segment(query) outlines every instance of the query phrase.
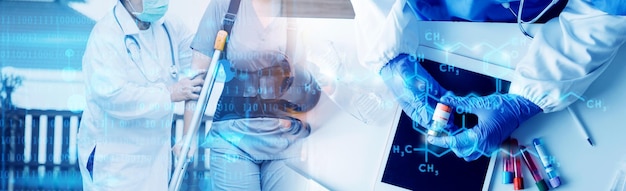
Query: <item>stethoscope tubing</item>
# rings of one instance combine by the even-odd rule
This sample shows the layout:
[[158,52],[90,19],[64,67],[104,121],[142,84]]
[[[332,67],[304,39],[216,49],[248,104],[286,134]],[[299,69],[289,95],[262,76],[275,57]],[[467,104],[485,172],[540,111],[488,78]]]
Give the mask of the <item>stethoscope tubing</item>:
[[[167,35],[170,48],[171,63],[170,68],[170,74],[172,78],[176,79],[177,77],[178,71],[175,60],[174,55],[173,43],[172,42],[171,36],[168,29],[165,24],[164,22],[162,25]],[[124,42],[127,53],[131,59],[135,64],[147,80],[152,81],[148,77],[144,72],[142,68],[138,66],[137,60],[133,59],[133,54],[129,47],[127,42],[130,40],[134,44],[137,46],[138,51],[142,51],[138,41],[134,36],[130,35],[125,35]],[[113,15],[116,21],[116,22],[122,31],[123,33],[123,29],[116,14],[116,7],[114,7],[113,11]],[[141,57],[141,53],[137,56]]]

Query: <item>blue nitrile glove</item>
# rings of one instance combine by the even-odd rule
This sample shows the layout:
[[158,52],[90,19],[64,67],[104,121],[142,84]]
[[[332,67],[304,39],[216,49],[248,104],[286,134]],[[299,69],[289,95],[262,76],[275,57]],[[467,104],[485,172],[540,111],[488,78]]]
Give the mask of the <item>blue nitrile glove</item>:
[[523,122],[533,116],[541,112],[542,109],[530,101],[518,95],[510,94],[497,94],[481,97],[460,97],[448,94],[442,97],[440,101],[445,104],[454,108],[461,108],[464,110],[477,115],[478,119],[478,124],[472,128],[463,130],[459,133],[453,136],[435,137],[429,136],[427,139],[431,144],[446,148],[450,148],[457,156],[463,158],[467,161],[472,161],[478,158],[482,155],[488,155],[499,148],[500,144]]
[[392,90],[398,102],[408,116],[422,126],[427,127],[432,117],[432,112],[441,96],[447,92],[417,61],[415,57],[412,57],[406,54],[400,54],[390,61],[381,69],[380,73],[388,87]]

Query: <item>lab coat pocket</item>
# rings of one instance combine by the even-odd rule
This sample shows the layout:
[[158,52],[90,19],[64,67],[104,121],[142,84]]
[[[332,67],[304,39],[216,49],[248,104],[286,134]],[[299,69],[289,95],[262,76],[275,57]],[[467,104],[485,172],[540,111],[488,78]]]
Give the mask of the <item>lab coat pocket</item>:
[[106,152],[100,152],[100,147],[98,147],[99,151],[95,154],[93,166],[93,178],[94,186],[100,190],[117,190],[121,189],[126,190],[143,190],[140,183],[145,182],[145,176],[142,176],[150,167],[151,158],[145,155],[129,154],[103,154]]

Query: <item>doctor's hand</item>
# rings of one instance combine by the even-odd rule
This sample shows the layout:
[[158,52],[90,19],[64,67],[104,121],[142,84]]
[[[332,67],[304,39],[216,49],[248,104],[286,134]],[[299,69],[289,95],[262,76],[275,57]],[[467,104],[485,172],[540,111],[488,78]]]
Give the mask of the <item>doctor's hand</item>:
[[176,83],[168,87],[170,94],[171,101],[174,102],[184,101],[191,100],[197,100],[198,98],[204,82],[203,77],[205,72],[197,74],[190,78],[184,78],[180,80]]
[[450,148],[458,157],[463,158],[467,161],[474,161],[482,155],[488,155],[492,152],[498,149],[500,145],[521,123],[542,111],[542,109],[530,101],[518,95],[510,94],[497,94],[481,97],[459,97],[447,94],[441,98],[441,102],[454,108],[461,108],[478,116],[478,124],[472,128],[462,130],[462,132],[452,136],[437,137],[429,136],[427,139],[431,144],[446,148]]

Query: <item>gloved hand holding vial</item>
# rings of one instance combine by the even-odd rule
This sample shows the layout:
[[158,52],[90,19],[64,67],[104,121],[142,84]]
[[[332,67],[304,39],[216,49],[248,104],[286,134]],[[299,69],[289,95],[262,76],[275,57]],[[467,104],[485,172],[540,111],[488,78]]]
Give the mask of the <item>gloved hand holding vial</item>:
[[[472,161],[483,155],[489,155],[496,150],[505,139],[524,121],[542,111],[538,106],[526,99],[520,96],[511,94],[494,94],[489,96],[468,98],[455,96],[451,94],[447,94],[441,98],[441,102],[454,108],[459,107],[463,108],[478,116],[478,124],[455,135],[440,137],[430,136],[427,138],[428,142],[434,145],[446,148],[451,148],[454,153],[459,157],[463,158],[467,161]],[[448,129],[459,129],[453,125]]]

